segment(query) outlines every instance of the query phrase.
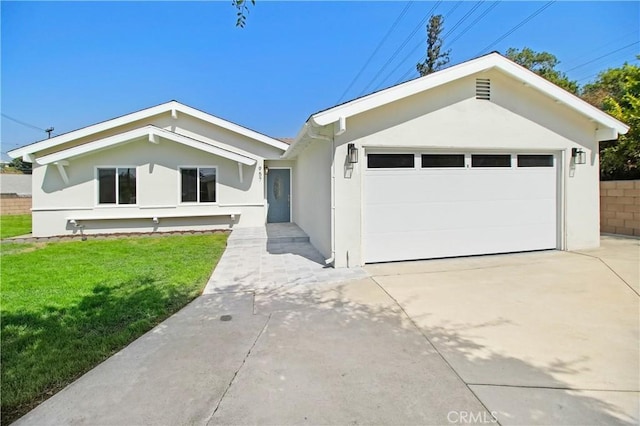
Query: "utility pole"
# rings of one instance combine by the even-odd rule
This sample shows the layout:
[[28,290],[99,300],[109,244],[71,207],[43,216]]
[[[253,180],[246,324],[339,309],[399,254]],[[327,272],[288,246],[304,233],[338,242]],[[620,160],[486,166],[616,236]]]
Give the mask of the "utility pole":
[[48,136],[49,139],[51,137],[51,133],[54,131],[54,127],[50,127],[46,129],[45,132],[47,132]]

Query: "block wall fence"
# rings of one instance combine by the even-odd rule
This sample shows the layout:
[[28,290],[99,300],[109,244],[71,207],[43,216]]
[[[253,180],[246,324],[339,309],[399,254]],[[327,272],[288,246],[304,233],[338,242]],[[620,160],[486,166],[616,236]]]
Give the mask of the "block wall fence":
[[632,181],[606,181],[600,182],[600,226],[601,232],[634,236],[640,236],[640,180]]
[[0,197],[0,214],[5,215],[9,215],[30,214],[32,206],[32,196],[19,196],[15,194],[2,194]]

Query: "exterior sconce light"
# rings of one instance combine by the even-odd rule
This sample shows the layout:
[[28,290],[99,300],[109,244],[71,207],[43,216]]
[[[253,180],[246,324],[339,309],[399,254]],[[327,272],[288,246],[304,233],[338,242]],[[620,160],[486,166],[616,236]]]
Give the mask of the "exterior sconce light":
[[579,148],[572,148],[572,160],[573,158],[575,164],[586,164],[586,152],[583,150]]
[[348,163],[353,164],[358,163],[358,149],[355,145],[354,143],[349,143],[348,146]]

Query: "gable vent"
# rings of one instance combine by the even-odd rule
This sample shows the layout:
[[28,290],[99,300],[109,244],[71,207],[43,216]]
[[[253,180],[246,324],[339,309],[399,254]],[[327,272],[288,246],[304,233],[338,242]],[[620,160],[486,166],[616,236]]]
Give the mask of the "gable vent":
[[490,79],[476,78],[476,99],[486,100],[490,100],[490,94],[491,88],[490,83]]

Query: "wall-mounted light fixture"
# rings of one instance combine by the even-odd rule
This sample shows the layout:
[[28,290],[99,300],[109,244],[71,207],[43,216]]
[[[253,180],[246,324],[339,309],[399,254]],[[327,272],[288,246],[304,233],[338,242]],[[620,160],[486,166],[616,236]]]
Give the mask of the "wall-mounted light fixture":
[[586,162],[586,152],[583,150],[579,148],[572,148],[572,158],[575,164],[585,164]]
[[348,146],[348,163],[353,164],[358,163],[358,149],[355,145],[354,143],[349,143]]

